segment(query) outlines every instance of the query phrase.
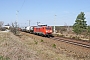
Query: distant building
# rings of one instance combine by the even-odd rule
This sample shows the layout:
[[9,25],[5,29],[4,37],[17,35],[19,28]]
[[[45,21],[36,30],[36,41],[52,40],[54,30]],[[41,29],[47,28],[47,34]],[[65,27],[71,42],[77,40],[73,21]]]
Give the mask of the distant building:
[[47,26],[47,24],[38,24],[38,26]]
[[2,27],[5,27],[3,28],[10,29],[10,25],[6,25]]

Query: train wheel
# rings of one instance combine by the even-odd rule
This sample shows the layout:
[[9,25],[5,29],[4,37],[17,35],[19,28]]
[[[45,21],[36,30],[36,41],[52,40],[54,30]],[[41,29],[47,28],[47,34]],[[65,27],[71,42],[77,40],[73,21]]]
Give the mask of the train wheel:
[[46,37],[43,35],[42,33],[42,37]]
[[50,35],[47,35],[48,38],[50,38]]

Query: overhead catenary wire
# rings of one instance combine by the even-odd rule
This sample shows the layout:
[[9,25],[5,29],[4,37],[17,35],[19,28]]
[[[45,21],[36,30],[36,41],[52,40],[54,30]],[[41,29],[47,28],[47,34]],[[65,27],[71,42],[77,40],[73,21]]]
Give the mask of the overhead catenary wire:
[[17,17],[16,22],[18,22],[18,13],[20,12],[24,5],[25,1],[26,0],[24,0],[19,10],[16,10],[16,19]]
[[19,13],[23,7],[25,3],[25,0],[24,0],[19,10],[18,9]]

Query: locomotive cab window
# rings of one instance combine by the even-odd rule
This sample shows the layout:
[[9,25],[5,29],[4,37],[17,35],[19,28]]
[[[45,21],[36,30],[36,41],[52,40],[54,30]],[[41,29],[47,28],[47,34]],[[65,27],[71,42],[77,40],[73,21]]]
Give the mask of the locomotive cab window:
[[50,27],[46,27],[46,30],[51,30],[51,28]]

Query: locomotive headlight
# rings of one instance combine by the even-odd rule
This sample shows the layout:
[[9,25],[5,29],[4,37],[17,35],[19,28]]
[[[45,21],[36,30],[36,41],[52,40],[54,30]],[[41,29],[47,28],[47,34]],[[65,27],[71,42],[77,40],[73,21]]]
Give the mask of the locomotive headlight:
[[50,32],[52,32],[51,29]]
[[48,32],[47,30],[46,32]]

